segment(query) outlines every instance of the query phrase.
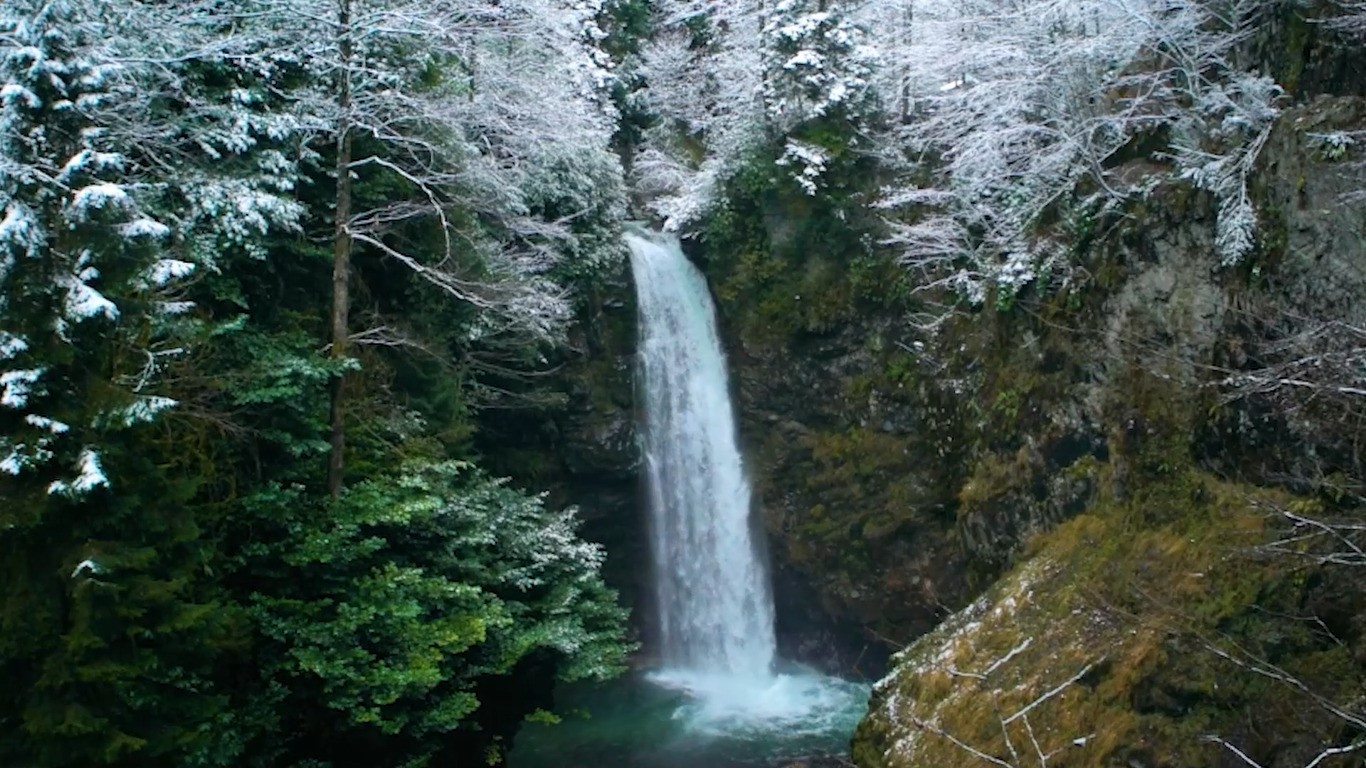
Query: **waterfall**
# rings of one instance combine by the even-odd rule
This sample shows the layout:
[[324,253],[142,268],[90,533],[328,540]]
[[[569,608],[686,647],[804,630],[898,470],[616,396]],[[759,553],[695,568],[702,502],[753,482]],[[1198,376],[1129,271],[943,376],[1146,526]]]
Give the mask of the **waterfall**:
[[651,520],[651,538],[662,661],[664,670],[713,681],[728,680],[727,689],[772,680],[775,651],[774,614],[769,579],[750,525],[751,494],[738,447],[724,359],[711,300],[704,277],[685,257],[673,237],[627,235],[638,298],[640,331],[640,386],[644,401],[644,445]]

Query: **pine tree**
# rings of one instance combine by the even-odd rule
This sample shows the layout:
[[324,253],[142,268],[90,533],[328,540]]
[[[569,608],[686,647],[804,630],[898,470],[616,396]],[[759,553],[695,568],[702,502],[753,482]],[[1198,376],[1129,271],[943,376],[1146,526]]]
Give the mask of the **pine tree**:
[[[0,204],[5,208],[0,233],[0,336],[3,340],[5,429],[0,430],[0,470],[12,477],[25,477],[47,495],[78,497],[107,483],[96,438],[100,433],[150,417],[170,403],[143,393],[132,367],[141,337],[151,333],[153,292],[187,273],[192,266],[159,256],[168,227],[143,213],[126,170],[130,159],[110,142],[102,124],[89,117],[117,98],[121,75],[116,66],[86,58],[81,48],[89,46],[72,3],[61,2],[8,10],[2,23],[13,35],[0,63],[4,97],[1,124]],[[27,505],[29,515],[41,505]]]
[[[4,342],[0,423],[0,560],[5,582],[27,588],[10,592],[0,622],[0,659],[11,687],[2,714],[9,723],[0,755],[38,758],[45,766],[113,763],[137,753],[147,763],[174,753],[177,759],[202,749],[213,736],[195,733],[216,702],[202,687],[205,661],[200,648],[222,629],[214,626],[212,602],[177,571],[197,546],[194,524],[175,508],[183,493],[129,443],[175,401],[157,393],[158,356],[180,336],[183,324],[170,297],[195,266],[168,252],[170,229],[149,211],[146,176],[114,127],[137,77],[130,69],[96,55],[103,3],[63,2],[8,4],[0,19],[0,95],[0,208],[0,336]],[[137,518],[143,500],[150,497],[161,507],[162,516]],[[121,476],[127,482],[116,497],[109,488]]]

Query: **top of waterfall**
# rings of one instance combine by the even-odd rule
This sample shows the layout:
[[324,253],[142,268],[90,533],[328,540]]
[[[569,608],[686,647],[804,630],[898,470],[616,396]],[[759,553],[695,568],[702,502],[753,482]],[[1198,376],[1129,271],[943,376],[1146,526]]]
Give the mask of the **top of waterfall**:
[[633,237],[660,245],[664,245],[672,241],[676,243],[679,239],[675,233],[664,231],[651,226],[649,222],[643,221],[629,221],[624,224],[624,237],[629,239]]

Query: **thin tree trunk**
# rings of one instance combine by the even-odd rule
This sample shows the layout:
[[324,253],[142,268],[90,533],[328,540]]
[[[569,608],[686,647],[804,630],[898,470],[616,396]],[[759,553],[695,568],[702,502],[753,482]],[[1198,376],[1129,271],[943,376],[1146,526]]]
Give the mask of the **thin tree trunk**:
[[[350,170],[352,156],[350,63],[352,54],[351,23],[351,0],[338,0],[339,52],[342,66],[339,76],[338,104],[341,116],[338,128],[336,199],[334,238],[333,301],[331,320],[331,357],[341,359],[346,356],[349,336],[349,285],[352,242],[348,227],[352,204]],[[344,467],[345,429],[343,413],[343,401],[346,378],[343,372],[332,381],[330,412],[330,450],[327,481],[328,493],[335,498],[340,494]]]
[[[909,67],[904,67],[901,72],[900,117],[902,125],[910,124],[910,84]],[[908,0],[905,16],[905,33],[902,44],[908,46],[913,45],[914,15],[914,0]]]

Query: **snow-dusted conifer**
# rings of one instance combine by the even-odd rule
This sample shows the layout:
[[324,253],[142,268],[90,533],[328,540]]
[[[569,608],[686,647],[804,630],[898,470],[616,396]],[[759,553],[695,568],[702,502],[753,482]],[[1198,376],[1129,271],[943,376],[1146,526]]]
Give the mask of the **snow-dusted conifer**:
[[112,112],[132,84],[127,69],[97,56],[99,4],[59,0],[53,2],[8,4],[0,14],[0,203],[5,215],[0,228],[0,335],[4,340],[0,376],[4,388],[0,418],[0,469],[6,476],[41,475],[51,495],[79,496],[108,483],[91,432],[102,411],[135,403],[136,394],[116,392],[90,402],[118,349],[131,351],[142,319],[136,311],[139,273],[157,262],[166,229],[141,208],[137,179],[129,174],[130,160],[101,117]]
[[762,34],[763,56],[767,67],[762,88],[768,120],[777,133],[790,136],[777,165],[791,168],[794,181],[808,194],[816,195],[832,159],[831,152],[840,149],[796,137],[802,127],[815,121],[839,120],[847,123],[840,132],[842,142],[857,142],[864,129],[863,122],[875,112],[876,101],[871,82],[877,61],[874,49],[865,42],[865,32],[850,21],[839,3],[807,0],[780,0],[764,17]]
[[837,113],[853,117],[870,111],[873,99],[871,84],[876,56],[871,46],[866,43],[864,31],[851,22],[838,2],[816,2],[812,0],[779,0],[763,20],[762,38],[766,71],[763,86],[765,106],[771,120],[784,132],[804,122]]
[[[7,385],[5,428],[0,431],[0,467],[6,475],[41,474],[50,493],[77,497],[110,482],[101,469],[101,435],[151,420],[175,403],[155,390],[166,365],[185,354],[193,323],[182,291],[200,270],[215,270],[229,253],[255,254],[267,232],[295,227],[302,208],[288,199],[297,169],[277,148],[298,131],[293,118],[279,119],[260,110],[247,83],[260,83],[262,61],[243,62],[214,26],[210,6],[83,0],[8,3],[0,17],[0,173],[0,333],[5,338],[0,363]],[[211,67],[240,85],[216,94],[197,79]]]

